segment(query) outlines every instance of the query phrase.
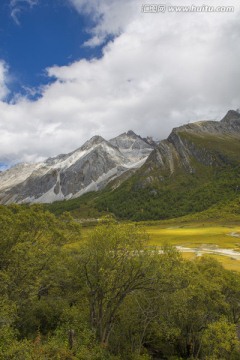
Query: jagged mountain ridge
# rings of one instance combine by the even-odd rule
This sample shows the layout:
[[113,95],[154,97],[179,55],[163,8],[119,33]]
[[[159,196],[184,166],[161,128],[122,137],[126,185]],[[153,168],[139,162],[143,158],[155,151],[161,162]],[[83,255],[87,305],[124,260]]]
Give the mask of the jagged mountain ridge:
[[76,150],[68,154],[62,154],[38,164],[19,164],[6,171],[0,172],[0,202],[4,204],[13,203],[40,202],[45,203],[77,197],[88,191],[95,191],[104,188],[109,181],[121,175],[130,169],[134,170],[139,168],[145,161],[154,148],[133,132],[130,131],[108,141],[99,136],[95,136],[89,140],[82,146]]
[[[230,110],[221,121],[201,121],[174,128],[167,139],[150,145],[152,139],[144,139],[130,131],[108,141],[98,136],[93,137],[81,147],[72,153],[51,158],[40,164],[18,164],[19,169],[16,177],[16,167],[0,173],[0,199],[1,203],[22,202],[52,202],[56,200],[75,198],[89,191],[101,190],[107,186],[104,196],[111,198],[115,208],[119,207],[119,212],[124,213],[124,209],[130,209],[132,201],[136,203],[142,201],[141,189],[150,189],[149,196],[145,191],[144,195],[146,202],[154,196],[157,197],[163,189],[172,192],[171,187],[176,185],[183,180],[189,186],[195,181],[197,190],[198,182],[211,181],[213,174],[225,167],[232,169],[240,165],[240,115],[239,111]],[[112,209],[107,199],[102,209]],[[145,202],[143,202],[140,209],[144,219]],[[184,187],[179,190],[185,192],[177,198],[180,198],[187,192]],[[169,205],[166,200],[165,209]],[[161,202],[161,195],[157,201]],[[134,213],[139,210],[134,208]],[[183,213],[188,213],[184,209]]]
[[189,173],[195,172],[199,164],[206,166],[221,166],[240,162],[239,152],[240,148],[240,113],[231,109],[221,121],[203,121],[187,124],[173,129],[171,133],[167,139],[160,142],[156,149],[150,155],[144,167],[147,173],[154,168],[158,167],[158,175],[163,176],[169,176],[180,169]]
[[201,121],[174,128],[168,138],[159,142],[158,146],[153,150],[144,164],[130,177],[120,184],[114,181],[109,184],[106,189],[95,201],[95,207],[100,211],[108,211],[123,219],[140,220],[150,220],[172,218],[192,213],[203,211],[218,203],[230,200],[240,196],[240,115],[239,111],[230,110],[221,121]]

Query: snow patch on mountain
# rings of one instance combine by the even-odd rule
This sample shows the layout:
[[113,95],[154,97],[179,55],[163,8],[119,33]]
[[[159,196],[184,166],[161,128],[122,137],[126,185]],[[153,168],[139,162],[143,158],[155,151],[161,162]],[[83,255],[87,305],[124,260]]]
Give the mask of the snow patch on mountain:
[[100,136],[95,136],[86,142],[78,149],[68,154],[62,154],[37,164],[19,164],[6,171],[0,172],[0,202],[5,204],[14,202],[21,203],[49,203],[60,200],[78,197],[87,192],[92,191],[97,191],[104,188],[110,181],[118,177],[130,169],[136,169],[143,165],[149,155],[152,151],[153,147],[134,132],[130,131],[108,141]]
[[142,138],[131,131],[126,132],[128,133],[124,133],[115,138],[114,138],[109,141],[113,146],[117,147],[122,154],[127,158],[128,158],[130,162],[137,162],[142,159],[147,157],[152,151],[153,150],[153,146],[152,146],[143,140]]
[[18,184],[24,182],[33,172],[34,171],[38,169],[42,166],[42,163],[33,164],[29,163],[20,163],[22,164],[18,164],[11,168],[0,173],[0,191],[9,189],[10,188],[17,185]]

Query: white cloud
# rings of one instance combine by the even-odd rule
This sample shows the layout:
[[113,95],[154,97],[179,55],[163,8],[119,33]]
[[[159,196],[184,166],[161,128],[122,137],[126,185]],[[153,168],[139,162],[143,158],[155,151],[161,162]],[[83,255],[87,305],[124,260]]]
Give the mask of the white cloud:
[[0,61],[0,100],[4,100],[8,93],[9,92],[7,86],[7,80],[8,68],[5,62],[1,60]]
[[89,29],[93,36],[90,40],[85,43],[85,45],[90,46],[95,46],[99,45],[105,41],[107,35],[112,35],[116,36],[123,32],[125,28],[135,15],[139,13],[140,6],[138,1],[134,0],[102,0],[90,0],[92,1],[84,0],[69,0],[77,10],[81,13],[87,14],[95,25],[90,29]]
[[18,25],[20,25],[20,20],[19,20],[21,13],[25,10],[26,6],[31,8],[36,5],[38,4],[38,0],[10,0],[11,17],[13,18],[14,22]]
[[[82,60],[67,66],[48,68],[48,75],[55,77],[56,81],[42,89],[42,98],[34,102],[21,98],[14,104],[0,103],[0,123],[1,145],[0,157],[16,157],[20,160],[34,160],[60,153],[68,152],[78,147],[89,138],[96,134],[109,138],[131,129],[144,136],[149,135],[162,139],[168,135],[173,127],[191,121],[216,118],[224,115],[228,108],[239,108],[240,78],[239,58],[240,54],[240,30],[238,6],[236,0],[231,3],[236,9],[234,13],[209,13],[145,14],[141,12],[141,3],[136,1],[121,2],[104,0],[87,2],[82,0],[71,0],[79,10],[89,14],[94,14],[96,23],[92,35],[95,40],[110,34],[120,34],[104,48],[102,59]],[[212,0],[211,4],[218,4]]]

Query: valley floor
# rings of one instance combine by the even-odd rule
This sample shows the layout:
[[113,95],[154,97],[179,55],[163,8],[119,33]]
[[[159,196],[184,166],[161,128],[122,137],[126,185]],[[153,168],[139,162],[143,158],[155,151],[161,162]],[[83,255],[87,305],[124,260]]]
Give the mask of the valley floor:
[[[174,223],[172,219],[171,221],[154,222],[154,221],[147,223],[145,222],[141,223],[149,236],[149,245],[160,247],[166,244],[174,246],[181,252],[184,258],[193,259],[199,256],[210,256],[219,261],[227,269],[240,272],[240,225],[233,223],[222,224],[218,222],[189,222],[183,223],[177,220]],[[87,237],[90,231],[92,231],[92,227],[86,226],[88,227],[83,227],[83,236]]]
[[240,225],[228,224],[224,225],[213,223],[194,223],[180,224],[176,223],[169,225],[147,225],[146,230],[149,235],[149,241],[150,245],[159,246],[166,244],[176,246],[179,251],[183,254],[183,256],[189,259],[205,255],[211,256],[222,263],[224,267],[230,270],[240,271]]

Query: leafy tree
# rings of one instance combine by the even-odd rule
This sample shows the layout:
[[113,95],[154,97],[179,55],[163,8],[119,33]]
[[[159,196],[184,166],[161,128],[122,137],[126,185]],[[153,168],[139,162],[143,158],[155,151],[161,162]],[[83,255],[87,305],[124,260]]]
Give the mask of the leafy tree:
[[103,345],[107,345],[120,307],[128,295],[137,290],[147,288],[150,284],[150,280],[147,275],[147,271],[149,263],[146,260],[146,252],[144,245],[147,238],[145,233],[139,228],[133,225],[115,224],[110,221],[108,224],[100,224],[93,232],[89,240],[82,251],[81,258],[82,267],[87,287],[87,293],[89,304],[90,321],[92,328],[96,330],[97,337]]
[[[61,284],[61,279],[60,272],[63,272],[65,267],[63,261],[66,256],[62,250],[64,245],[71,241],[80,239],[80,227],[68,215],[64,215],[60,220],[56,219],[54,215],[43,210],[41,206],[22,207],[14,205],[8,208],[1,209],[0,216],[0,221],[2,225],[0,248],[0,276],[1,288],[4,289],[4,296],[8,298],[9,302],[15,304],[17,311],[16,326],[21,335],[33,334],[39,327],[46,330],[56,325],[57,321],[49,323],[51,315],[46,323],[46,317],[40,309],[45,308],[44,312],[48,311],[50,305],[55,312],[55,319],[59,311],[59,304],[63,303],[62,299],[56,296]],[[46,295],[52,294],[52,300]],[[47,298],[47,303],[42,300]]]
[[221,319],[208,325],[208,326],[204,333],[203,338],[203,346],[205,355],[207,355],[207,359],[218,360],[223,360],[240,359],[240,353],[239,355],[240,348],[240,344],[237,338],[236,325],[229,322],[226,319],[222,318]]

